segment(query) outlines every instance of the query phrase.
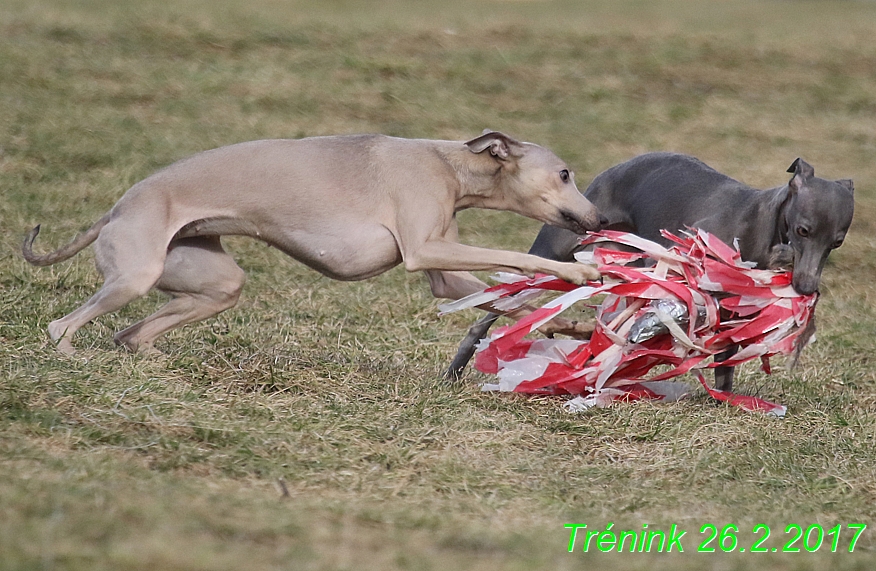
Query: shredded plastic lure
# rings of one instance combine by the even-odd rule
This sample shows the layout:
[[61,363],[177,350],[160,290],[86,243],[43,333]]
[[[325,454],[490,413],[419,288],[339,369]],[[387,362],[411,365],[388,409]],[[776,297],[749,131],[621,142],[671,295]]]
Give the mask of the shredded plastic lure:
[[[687,394],[687,385],[669,380],[691,371],[712,397],[747,410],[785,416],[786,407],[758,398],[710,388],[701,372],[706,368],[735,366],[759,357],[764,371],[770,373],[770,356],[798,353],[811,337],[817,294],[799,295],[791,285],[791,273],[756,269],[752,263],[742,261],[738,251],[702,230],[677,236],[663,232],[673,243],[670,249],[628,233],[605,231],[590,235],[581,242],[594,248],[576,256],[579,261],[597,265],[606,282],[576,286],[550,276],[527,277],[500,273],[498,285],[440,307],[442,314],[490,302],[501,310],[513,310],[548,290],[563,293],[521,320],[499,329],[479,345],[474,364],[479,371],[497,375],[498,383],[485,385],[484,389],[539,394],[577,395],[565,405],[570,411],[609,405],[612,401],[643,399],[676,400]],[[558,339],[526,339],[527,335],[574,305],[598,295],[604,296],[596,311],[596,326],[590,340]],[[738,353],[720,362],[706,360],[738,345]],[[624,252],[598,246],[606,241],[631,247],[638,251]],[[628,266],[640,260],[652,263],[646,267]],[[651,374],[660,365],[662,372]]]

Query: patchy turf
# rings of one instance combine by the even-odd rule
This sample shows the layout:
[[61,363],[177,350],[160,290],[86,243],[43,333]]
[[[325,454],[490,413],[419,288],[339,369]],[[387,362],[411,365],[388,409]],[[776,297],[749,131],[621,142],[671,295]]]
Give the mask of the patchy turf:
[[[233,2],[125,3],[8,0],[0,8],[0,535],[0,569],[571,569],[592,565],[608,569],[871,569],[876,530],[865,530],[851,555],[849,523],[872,523],[876,504],[876,382],[872,356],[876,347],[876,240],[876,117],[876,6],[852,2],[457,2],[342,2]],[[790,405],[784,421],[715,406],[702,397],[671,405],[635,403],[573,416],[562,411],[561,400],[480,393],[476,373],[455,387],[439,379],[473,313],[438,318],[424,278],[397,270],[363,283],[330,282],[263,245],[238,238],[226,241],[250,279],[238,308],[175,332],[159,343],[162,357],[131,356],[112,346],[112,334],[163,302],[156,294],[81,330],[76,358],[60,357],[46,339],[45,324],[79,305],[99,285],[90,250],[54,268],[30,268],[17,253],[27,229],[42,222],[38,248],[57,247],[102,215],[127,187],[156,169],[199,150],[249,139],[357,132],[460,139],[475,135],[488,126],[549,146],[575,167],[580,186],[605,168],[646,150],[683,150],[757,187],[782,185],[792,159],[803,155],[821,176],[856,179],[856,218],[846,244],[831,257],[823,283],[817,343],[806,350],[798,371],[765,376],[749,366],[740,371],[739,389]],[[685,528],[683,555],[567,552],[571,522],[612,530]],[[525,250],[539,225],[505,213],[462,212],[462,241]],[[792,537],[786,525],[843,527],[835,554],[829,536],[816,553],[779,553],[751,554],[761,522],[773,530],[763,547],[781,549]],[[737,554],[696,554],[707,525],[739,525]]]

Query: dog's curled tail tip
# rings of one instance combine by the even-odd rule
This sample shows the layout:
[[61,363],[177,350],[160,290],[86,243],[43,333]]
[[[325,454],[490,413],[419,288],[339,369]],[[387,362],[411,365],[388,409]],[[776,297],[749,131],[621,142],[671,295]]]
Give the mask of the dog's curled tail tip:
[[32,247],[34,241],[40,231],[41,225],[34,227],[26,236],[22,246],[22,252],[26,261],[32,265],[39,266],[48,266],[68,259],[96,240],[101,230],[109,221],[110,215],[106,214],[86,231],[75,238],[69,243],[54,251],[46,254],[40,255],[34,253]]
[[31,229],[25,237],[22,246],[22,250],[23,256],[27,262],[33,265],[47,265],[45,264],[41,264],[41,257],[33,253],[33,244],[40,231],[41,227],[40,223]]

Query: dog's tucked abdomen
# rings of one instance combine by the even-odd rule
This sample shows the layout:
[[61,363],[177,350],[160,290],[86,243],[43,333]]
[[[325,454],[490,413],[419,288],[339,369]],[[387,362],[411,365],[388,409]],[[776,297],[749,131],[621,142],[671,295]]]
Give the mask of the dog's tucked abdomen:
[[379,224],[340,224],[332,227],[299,229],[280,227],[270,223],[258,226],[247,220],[236,218],[212,218],[192,222],[183,227],[176,235],[175,239],[203,236],[241,235],[259,239],[277,248],[326,276],[343,281],[354,281],[366,279],[384,272],[402,262],[401,254],[394,236],[387,228]]

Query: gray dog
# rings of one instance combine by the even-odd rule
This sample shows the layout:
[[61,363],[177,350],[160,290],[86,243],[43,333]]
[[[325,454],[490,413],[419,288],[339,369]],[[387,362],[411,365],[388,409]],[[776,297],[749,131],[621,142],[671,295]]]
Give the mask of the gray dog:
[[[690,227],[705,229],[730,245],[738,238],[742,258],[757,263],[760,268],[793,267],[793,286],[801,295],[817,291],[821,274],[830,251],[842,244],[852,220],[854,205],[852,180],[832,181],[814,177],[814,168],[798,157],[787,171],[794,174],[787,184],[770,190],[757,190],[718,172],[693,157],[671,153],[649,153],[615,166],[598,175],[584,194],[608,219],[607,229],[627,231],[664,245],[670,244],[660,233],[661,229],[677,231]],[[571,260],[578,246],[578,236],[573,232],[545,224],[530,250],[532,254],[555,260]],[[470,330],[446,374],[450,377],[458,377],[474,352],[476,343],[484,337],[498,315],[490,314],[478,321]],[[732,387],[733,367],[719,367],[715,369],[716,388],[728,390]],[[715,357],[719,362],[734,355],[736,348]]]
[[402,263],[408,271],[425,271],[435,297],[458,298],[486,287],[468,271],[502,269],[526,274],[551,273],[578,284],[599,277],[594,268],[525,254],[473,247],[457,243],[456,211],[472,207],[512,211],[577,233],[599,228],[605,220],[577,190],[570,168],[552,152],[535,144],[519,142],[499,132],[487,132],[467,142],[399,139],[375,134],[248,142],[208,151],[180,161],[134,185],[105,216],[69,244],[50,254],[36,256],[31,248],[40,226],[33,229],[24,242],[23,253],[29,263],[42,266],[64,261],[95,241],[96,264],[105,281],[99,291],[81,307],[47,326],[60,352],[73,353],[73,333],[96,317],[117,310],[156,287],[173,298],[156,313],[116,334],[114,340],[132,350],[149,350],[158,336],[184,324],[207,318],[236,305],[245,278],[243,272],[220,244],[221,235],[243,235],[261,239],[327,276],[343,281],[370,278]]

